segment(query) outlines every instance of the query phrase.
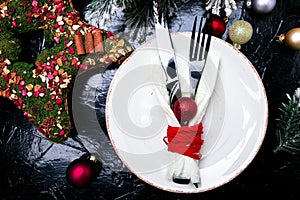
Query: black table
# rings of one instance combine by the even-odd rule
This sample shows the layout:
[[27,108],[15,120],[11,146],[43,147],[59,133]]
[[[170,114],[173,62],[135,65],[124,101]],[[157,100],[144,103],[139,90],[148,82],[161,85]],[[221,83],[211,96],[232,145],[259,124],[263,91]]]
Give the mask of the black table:
[[[282,102],[287,102],[286,93],[292,94],[300,84],[300,52],[291,50],[283,45],[276,43],[274,38],[280,33],[284,33],[294,27],[300,27],[300,2],[292,0],[278,0],[275,9],[268,15],[258,15],[245,8],[244,1],[236,1],[239,8],[230,15],[228,27],[236,19],[243,19],[250,22],[253,26],[254,32],[252,39],[242,47],[241,52],[246,55],[256,68],[263,81],[268,98],[269,108],[269,119],[267,132],[262,147],[253,161],[238,177],[226,184],[213,190],[197,194],[176,194],[160,190],[145,183],[129,172],[125,168],[114,152],[106,134],[105,121],[105,103],[108,87],[117,69],[117,66],[102,71],[98,70],[86,74],[81,77],[83,85],[80,97],[77,102],[82,108],[82,112],[96,111],[97,117],[97,123],[100,123],[103,132],[99,133],[103,139],[97,144],[88,138],[76,133],[72,133],[68,140],[61,144],[53,144],[43,137],[24,117],[21,111],[16,109],[14,105],[6,99],[0,97],[0,199],[164,199],[201,199],[234,198],[256,198],[261,194],[280,199],[298,199],[300,194],[299,188],[300,184],[300,161],[299,156],[282,152],[274,153],[273,151],[278,144],[275,134],[277,128],[275,119],[279,117],[280,113],[279,108]],[[67,183],[65,173],[70,162],[96,149],[103,149],[101,155],[104,159],[103,168],[94,181],[87,188],[74,188]],[[178,28],[177,23],[181,15],[188,17],[203,11],[203,4],[196,1],[185,1],[187,4],[180,4],[178,14],[171,23],[172,30],[179,31],[192,31]],[[97,78],[101,79],[101,84],[95,86],[89,82],[92,73]],[[77,8],[81,10],[80,1],[73,1]],[[223,39],[229,41],[228,32],[224,32]],[[84,131],[93,132],[93,124]]]

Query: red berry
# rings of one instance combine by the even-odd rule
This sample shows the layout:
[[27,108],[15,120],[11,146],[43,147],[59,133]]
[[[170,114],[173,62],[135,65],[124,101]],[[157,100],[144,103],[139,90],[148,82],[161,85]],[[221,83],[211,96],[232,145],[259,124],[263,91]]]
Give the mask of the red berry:
[[180,97],[174,104],[173,111],[177,119],[178,119],[181,121],[188,121],[192,119],[193,119],[197,112],[197,105],[193,99],[188,97]]

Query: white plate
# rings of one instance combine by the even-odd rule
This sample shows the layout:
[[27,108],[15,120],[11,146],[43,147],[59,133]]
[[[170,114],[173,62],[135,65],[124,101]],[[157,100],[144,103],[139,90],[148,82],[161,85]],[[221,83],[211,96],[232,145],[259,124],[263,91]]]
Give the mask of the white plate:
[[[219,73],[215,89],[203,120],[204,130],[203,138],[205,140],[201,150],[203,156],[200,161],[201,186],[197,189],[192,185],[180,185],[168,180],[167,170],[173,161],[162,138],[166,135],[167,122],[165,115],[156,98],[153,88],[153,84],[161,84],[159,77],[161,68],[155,42],[152,40],[141,46],[121,65],[114,77],[107,96],[106,115],[106,121],[110,139],[117,154],[130,171],[147,183],[164,190],[181,193],[197,193],[213,189],[227,183],[241,173],[253,159],[259,150],[264,138],[267,127],[268,117],[268,104],[263,84],[255,69],[246,57],[231,45],[223,40],[212,37],[211,50],[220,55],[220,62]],[[177,56],[183,63],[188,55],[190,33],[171,34]]]

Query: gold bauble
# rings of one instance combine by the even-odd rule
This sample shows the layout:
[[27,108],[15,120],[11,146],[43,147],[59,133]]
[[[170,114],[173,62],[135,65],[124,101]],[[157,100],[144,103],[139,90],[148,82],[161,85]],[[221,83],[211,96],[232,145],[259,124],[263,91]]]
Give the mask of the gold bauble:
[[294,50],[300,50],[300,28],[294,28],[290,30],[285,34],[283,34],[279,35],[278,40],[276,40],[280,43],[283,43],[288,47]]
[[241,45],[247,43],[251,38],[253,33],[253,29],[251,24],[249,22],[242,20],[238,20],[232,24],[229,30],[229,37],[233,43],[233,47],[234,46],[239,49],[241,49]]

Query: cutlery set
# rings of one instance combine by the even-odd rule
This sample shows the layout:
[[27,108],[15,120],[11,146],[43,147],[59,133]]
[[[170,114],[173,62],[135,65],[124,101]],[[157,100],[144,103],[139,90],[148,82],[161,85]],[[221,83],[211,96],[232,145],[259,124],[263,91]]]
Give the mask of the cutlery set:
[[[180,80],[178,72],[178,64],[176,61],[176,54],[173,47],[172,38],[168,29],[167,20],[163,17],[159,18],[159,12],[157,11],[155,28],[156,34],[156,40],[158,53],[160,61],[165,77],[166,82],[165,82],[169,97],[170,107],[173,111],[175,102],[182,97],[186,97],[190,98],[194,100],[196,95],[197,90],[201,77],[204,68],[206,63],[208,52],[210,48],[211,38],[211,29],[206,22],[210,18],[211,14],[210,12],[205,16],[201,17],[199,23],[197,15],[195,17],[190,40],[188,64],[189,68],[190,87],[190,92],[182,91],[182,88],[180,84]],[[197,189],[201,180],[192,182],[191,177],[189,177],[182,171],[181,176],[175,175],[172,176],[172,181],[179,184],[189,184],[191,181]],[[181,171],[180,168],[184,168],[184,158],[182,154],[177,156],[182,157],[183,161],[182,165],[176,166],[174,171]],[[179,119],[178,120],[181,126],[187,126],[189,121],[183,121]],[[198,22],[198,31],[196,32]],[[190,157],[185,159],[191,159]],[[194,161],[197,163],[197,160]],[[196,171],[198,170],[194,169]]]

